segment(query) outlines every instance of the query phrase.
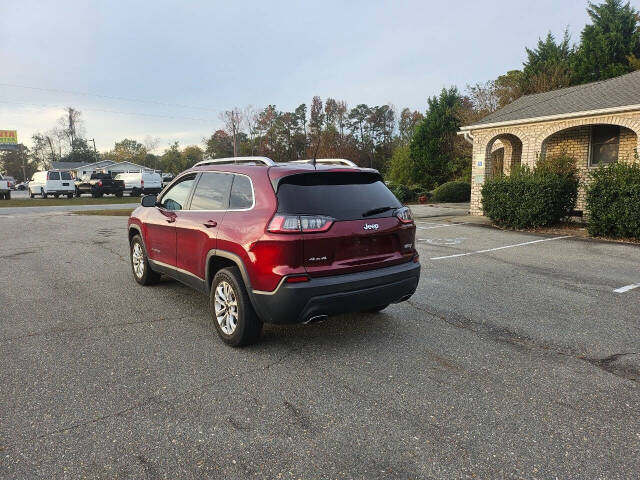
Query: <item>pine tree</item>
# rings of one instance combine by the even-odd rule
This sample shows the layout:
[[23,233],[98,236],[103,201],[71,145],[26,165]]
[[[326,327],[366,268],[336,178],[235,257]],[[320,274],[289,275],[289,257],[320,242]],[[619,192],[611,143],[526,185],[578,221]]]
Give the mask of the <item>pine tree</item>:
[[630,6],[629,2],[623,5],[621,0],[607,0],[601,4],[589,3],[588,13],[593,23],[586,25],[581,34],[581,44],[576,52],[574,66],[574,83],[585,83],[610,78],[631,72],[640,66],[638,59],[640,55],[640,30],[639,26],[640,18],[637,10]]

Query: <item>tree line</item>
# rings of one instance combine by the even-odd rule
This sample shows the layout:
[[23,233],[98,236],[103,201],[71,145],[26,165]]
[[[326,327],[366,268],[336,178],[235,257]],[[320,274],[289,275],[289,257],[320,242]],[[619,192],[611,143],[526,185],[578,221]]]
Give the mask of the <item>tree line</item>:
[[126,160],[166,172],[177,173],[204,159],[253,155],[267,156],[277,161],[311,158],[348,158],[359,165],[379,169],[390,182],[429,189],[453,179],[471,180],[471,146],[456,134],[461,126],[472,123],[521,96],[614,77],[640,68],[640,18],[637,10],[621,0],[606,0],[600,4],[588,3],[587,10],[591,22],[582,29],[578,44],[572,44],[568,28],[560,40],[550,32],[533,47],[525,49],[526,58],[521,69],[511,70],[493,80],[466,86],[464,93],[452,85],[429,99],[425,113],[406,108],[399,110],[392,104],[370,106],[365,104],[350,106],[343,100],[314,96],[309,104],[303,103],[291,111],[279,110],[277,106],[234,108],[220,113],[221,127],[197,145],[182,147],[176,141],[161,154],[153,153],[159,141],[149,137],[142,142],[128,138],[116,142],[111,150],[99,153],[85,134],[81,113],[70,106],[52,130],[33,135],[31,149],[21,146],[17,151],[3,152],[0,158],[0,170],[22,179],[22,167],[26,165],[27,177],[35,170],[45,168],[56,160],[90,163],[101,159]]

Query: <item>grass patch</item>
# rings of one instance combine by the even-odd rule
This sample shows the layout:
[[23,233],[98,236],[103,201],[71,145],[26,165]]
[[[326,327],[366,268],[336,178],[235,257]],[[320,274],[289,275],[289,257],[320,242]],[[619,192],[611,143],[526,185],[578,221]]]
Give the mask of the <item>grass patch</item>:
[[124,208],[120,209],[114,209],[92,210],[81,210],[69,212],[75,215],[103,216],[124,216],[128,217],[134,209],[128,208]]
[[87,205],[123,204],[140,203],[142,197],[120,197],[110,196],[99,198],[85,197],[73,198],[69,199],[65,197],[56,199],[52,198],[43,199],[39,198],[29,199],[31,198],[23,199],[0,200],[0,208],[5,207],[28,207],[51,206]]

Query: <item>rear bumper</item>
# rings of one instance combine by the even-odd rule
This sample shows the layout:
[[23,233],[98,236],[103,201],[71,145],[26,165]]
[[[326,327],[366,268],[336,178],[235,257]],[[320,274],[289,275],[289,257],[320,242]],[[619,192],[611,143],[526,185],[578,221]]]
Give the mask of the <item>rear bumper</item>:
[[273,292],[266,293],[252,292],[252,301],[256,311],[264,322],[277,324],[302,323],[316,316],[331,315],[361,311],[388,304],[406,300],[416,291],[420,274],[420,263],[409,262],[400,265],[351,274],[316,278],[304,283],[283,283]]

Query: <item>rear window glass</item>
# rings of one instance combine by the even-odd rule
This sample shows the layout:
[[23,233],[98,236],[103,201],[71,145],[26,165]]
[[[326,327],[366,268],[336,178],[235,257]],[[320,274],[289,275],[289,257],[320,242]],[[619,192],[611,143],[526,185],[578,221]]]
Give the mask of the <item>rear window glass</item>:
[[48,176],[48,180],[60,180],[60,176],[59,172],[49,172]]
[[72,178],[69,172],[61,172],[61,176],[62,180],[72,180]]
[[[317,173],[309,174],[305,173],[286,177],[282,180],[277,192],[278,202],[278,212],[293,214],[310,214],[331,216],[337,220],[351,220],[367,218],[375,218],[393,216],[393,210],[402,206],[382,181],[378,175],[357,173]],[[365,216],[364,214],[374,209],[381,209],[385,207],[392,207],[388,210]]]

